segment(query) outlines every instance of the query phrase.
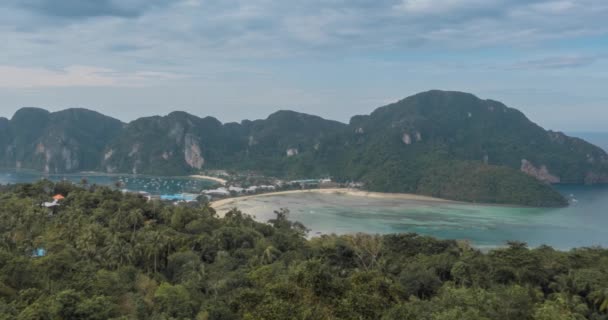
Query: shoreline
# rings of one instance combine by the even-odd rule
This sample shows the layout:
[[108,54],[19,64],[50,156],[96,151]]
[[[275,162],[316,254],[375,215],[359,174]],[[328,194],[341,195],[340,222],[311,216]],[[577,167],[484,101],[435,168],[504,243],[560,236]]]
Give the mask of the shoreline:
[[348,188],[329,188],[327,189],[315,189],[293,190],[257,194],[223,199],[211,202],[210,206],[215,209],[231,205],[238,201],[240,201],[262,197],[276,196],[294,194],[304,194],[308,193],[342,195],[381,199],[409,200],[416,201],[421,201],[443,203],[460,203],[455,201],[444,199],[420,195],[403,193],[390,193],[370,192],[358,189]]
[[52,176],[79,177],[96,176],[117,177],[121,176],[138,177],[154,177],[163,178],[186,179],[191,179],[206,180],[216,182],[225,185],[227,182],[227,180],[215,177],[203,175],[184,175],[180,176],[168,175],[154,175],[144,174],[122,173],[113,173],[98,171],[83,171],[64,173],[48,173],[34,169],[24,168],[17,169],[15,168],[0,168],[0,170],[4,170],[18,173],[19,172],[29,173],[38,175],[43,176]]
[[195,179],[210,180],[221,184],[225,186],[228,181],[227,180],[216,177],[209,176],[205,175],[190,175],[187,177]]

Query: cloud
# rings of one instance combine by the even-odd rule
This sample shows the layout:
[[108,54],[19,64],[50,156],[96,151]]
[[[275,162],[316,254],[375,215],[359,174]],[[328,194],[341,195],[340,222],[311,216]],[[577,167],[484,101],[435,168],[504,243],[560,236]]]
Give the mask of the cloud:
[[608,26],[604,21],[608,13],[608,3],[604,0],[390,0],[296,0],[289,1],[269,0],[8,0],[0,4],[0,36],[10,42],[0,60],[1,64],[24,63],[23,53],[29,56],[39,65],[55,67],[73,64],[98,65],[119,69],[127,65],[143,68],[147,65],[194,68],[203,61],[234,59],[261,59],[336,56],[352,53],[362,55],[384,52],[406,52],[412,50],[436,50],[542,46],[545,42],[608,34]]
[[436,15],[459,11],[467,11],[488,10],[494,8],[500,9],[500,6],[496,6],[501,2],[494,0],[402,0],[395,8],[403,13],[412,14]]
[[604,57],[599,55],[588,56],[580,55],[572,55],[568,56],[562,56],[548,57],[540,59],[530,60],[519,62],[512,66],[513,69],[558,69],[575,68],[584,67],[592,64]]
[[[314,96],[314,91],[333,87],[347,88],[344,95],[360,96],[364,91],[377,90],[375,96],[399,96],[432,87],[449,87],[454,83],[461,90],[510,85],[536,87],[543,83],[559,81],[553,77],[541,78],[552,70],[570,68],[597,78],[584,84],[601,83],[606,74],[602,68],[595,71],[581,68],[598,62],[602,50],[606,50],[606,43],[593,40],[608,36],[608,0],[255,0],[0,0],[0,36],[3,42],[0,58],[0,88],[60,88],[102,86],[111,88],[153,85],[183,87],[184,82],[176,81],[187,75],[191,89],[181,92],[183,97],[196,94],[205,88],[213,93],[213,103],[220,105],[229,97],[235,99],[234,106],[257,101],[259,106],[274,103],[264,96],[287,88],[308,88],[311,100],[323,100],[323,95]],[[240,98],[233,94],[236,88],[255,88],[250,96]],[[556,88],[578,88],[567,77]],[[144,94],[140,101],[159,104]],[[581,92],[603,90],[580,88]],[[298,99],[284,99],[286,105]],[[532,75],[544,80],[529,80]],[[386,63],[386,67],[374,65],[379,62]]]
[[166,0],[71,0],[10,0],[7,2],[17,8],[31,11],[44,16],[75,19],[106,16],[111,17],[135,17],[139,16],[152,7],[158,5],[170,3]]
[[0,88],[10,88],[14,89],[33,88],[64,87],[137,87],[152,83],[156,81],[173,80],[182,78],[183,76],[161,72],[141,71],[129,73],[119,72],[111,69],[88,66],[70,66],[61,70],[54,70],[42,68],[26,68],[10,66],[0,66]]

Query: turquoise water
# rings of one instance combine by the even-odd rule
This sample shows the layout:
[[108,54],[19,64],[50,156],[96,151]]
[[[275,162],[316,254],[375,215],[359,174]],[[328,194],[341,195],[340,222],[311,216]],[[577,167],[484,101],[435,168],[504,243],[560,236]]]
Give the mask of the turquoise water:
[[187,177],[164,177],[132,175],[110,175],[90,173],[50,175],[46,175],[38,172],[30,171],[0,171],[0,184],[10,184],[34,182],[44,178],[54,181],[68,180],[78,184],[85,177],[90,185],[94,184],[101,185],[114,186],[117,182],[121,182],[121,189],[125,189],[135,191],[143,191],[148,192],[154,195],[167,194],[192,193],[199,193],[203,189],[213,186],[215,182],[207,180],[189,178]]
[[266,221],[273,217],[273,211],[282,208],[287,208],[291,211],[290,218],[304,223],[311,231],[311,236],[327,233],[341,234],[359,232],[386,234],[391,233],[412,232],[447,239],[458,239],[467,240],[479,247],[493,247],[504,245],[506,241],[514,240],[526,242],[532,246],[547,244],[559,249],[597,245],[608,246],[608,187],[563,186],[558,189],[567,196],[573,195],[579,201],[568,208],[550,209],[522,208],[445,203],[424,202],[408,200],[395,200],[377,199],[340,195],[315,194],[311,193],[252,198],[238,201],[237,205],[242,211],[254,215],[259,221]]

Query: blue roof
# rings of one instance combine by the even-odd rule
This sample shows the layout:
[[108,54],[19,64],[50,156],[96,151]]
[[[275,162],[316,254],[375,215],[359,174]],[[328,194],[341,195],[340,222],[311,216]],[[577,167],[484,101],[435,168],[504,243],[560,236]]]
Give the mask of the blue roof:
[[46,250],[43,248],[38,248],[34,250],[33,249],[32,256],[35,257],[42,257],[46,256]]
[[160,198],[161,200],[176,201],[195,201],[197,197],[197,195],[193,194],[174,194],[172,195],[161,195]]

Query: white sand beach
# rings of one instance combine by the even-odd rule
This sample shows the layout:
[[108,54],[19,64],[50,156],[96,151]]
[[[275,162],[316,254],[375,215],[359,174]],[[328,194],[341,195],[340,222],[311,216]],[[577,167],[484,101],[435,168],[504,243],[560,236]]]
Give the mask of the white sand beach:
[[317,189],[295,190],[283,191],[253,195],[230,198],[215,201],[211,203],[211,207],[218,209],[218,213],[234,206],[239,202],[255,198],[281,195],[314,193],[321,194],[329,194],[351,196],[363,197],[381,199],[411,200],[415,201],[436,202],[450,203],[454,201],[413,194],[395,193],[390,193],[370,192],[357,189],[345,188],[330,188],[326,189]]
[[223,185],[227,184],[227,180],[216,177],[209,176],[203,175],[190,175],[189,177],[191,178],[209,180],[214,181]]

